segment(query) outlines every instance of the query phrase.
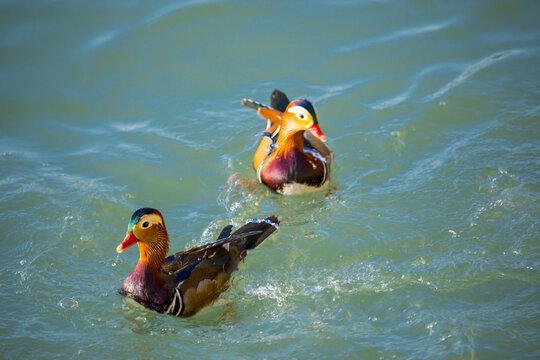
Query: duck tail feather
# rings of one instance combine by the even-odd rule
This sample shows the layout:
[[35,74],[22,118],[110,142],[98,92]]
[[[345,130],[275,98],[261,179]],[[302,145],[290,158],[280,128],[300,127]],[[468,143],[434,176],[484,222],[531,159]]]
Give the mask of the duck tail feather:
[[254,249],[275,231],[279,228],[279,221],[276,216],[271,216],[267,218],[262,220],[255,220],[243,226],[234,232],[232,235],[248,235],[239,240],[238,246],[240,251],[245,251]]
[[277,89],[275,89],[272,93],[270,99],[270,106],[275,109],[281,112],[285,111],[290,102],[286,94],[283,92]]

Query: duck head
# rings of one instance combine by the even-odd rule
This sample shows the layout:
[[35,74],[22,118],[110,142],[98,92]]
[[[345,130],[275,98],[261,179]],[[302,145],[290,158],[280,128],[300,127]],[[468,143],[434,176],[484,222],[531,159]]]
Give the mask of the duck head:
[[169,241],[167,232],[162,214],[158,210],[150,208],[142,208],[134,212],[129,223],[127,232],[125,238],[116,248],[117,252],[121,253],[128,248],[135,244],[139,246],[140,255],[139,262],[149,266],[155,270],[159,270],[162,265],[168,249],[168,245]]
[[309,130],[315,137],[324,142],[326,141],[326,137],[318,125],[318,114],[316,109],[312,103],[304,98],[290,102],[282,116],[281,126],[283,130],[288,133]]

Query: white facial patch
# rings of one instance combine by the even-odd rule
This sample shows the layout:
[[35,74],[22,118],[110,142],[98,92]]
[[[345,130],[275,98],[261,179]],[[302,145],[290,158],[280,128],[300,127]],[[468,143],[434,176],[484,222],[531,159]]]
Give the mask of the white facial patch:
[[287,112],[292,113],[294,113],[299,119],[304,120],[312,119],[311,115],[304,107],[300,106],[291,106],[293,107],[289,108]]
[[162,224],[161,218],[159,215],[155,214],[150,214],[143,216],[139,222],[141,227],[144,222],[149,222],[151,226],[152,225],[157,224]]

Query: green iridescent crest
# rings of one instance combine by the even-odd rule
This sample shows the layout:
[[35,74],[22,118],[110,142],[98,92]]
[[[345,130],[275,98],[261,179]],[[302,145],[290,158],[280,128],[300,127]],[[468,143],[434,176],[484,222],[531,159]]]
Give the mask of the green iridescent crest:
[[127,232],[130,233],[133,231],[133,227],[137,224],[142,216],[149,214],[155,213],[155,210],[151,208],[141,208],[134,212],[128,225],[128,228]]

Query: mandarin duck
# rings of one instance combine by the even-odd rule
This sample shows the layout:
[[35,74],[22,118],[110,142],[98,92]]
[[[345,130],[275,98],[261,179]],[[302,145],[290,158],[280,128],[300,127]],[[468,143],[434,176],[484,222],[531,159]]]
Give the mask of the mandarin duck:
[[124,296],[131,298],[148,308],[160,312],[182,317],[192,316],[213,303],[228,287],[228,283],[232,272],[237,269],[239,263],[246,255],[248,250],[254,249],[278,228],[279,222],[276,217],[271,216],[263,220],[251,221],[232,233],[232,224],[223,229],[215,242],[205,245],[195,247],[166,257],[169,246],[169,239],[163,216],[158,210],[150,208],[142,208],[134,212],[129,223],[126,236],[116,250],[119,254],[136,243],[139,248],[140,256],[136,267],[125,280],[119,292]]
[[253,158],[253,167],[257,174],[258,180],[274,191],[281,194],[296,194],[308,192],[322,188],[329,181],[333,152],[325,145],[326,137],[319,127],[317,111],[311,102],[305,99],[301,99],[290,102],[286,95],[279,90],[274,90],[270,99],[270,106],[248,99],[242,99],[242,103],[246,106],[257,110],[258,114],[267,120],[267,129],[261,133],[262,139]]

